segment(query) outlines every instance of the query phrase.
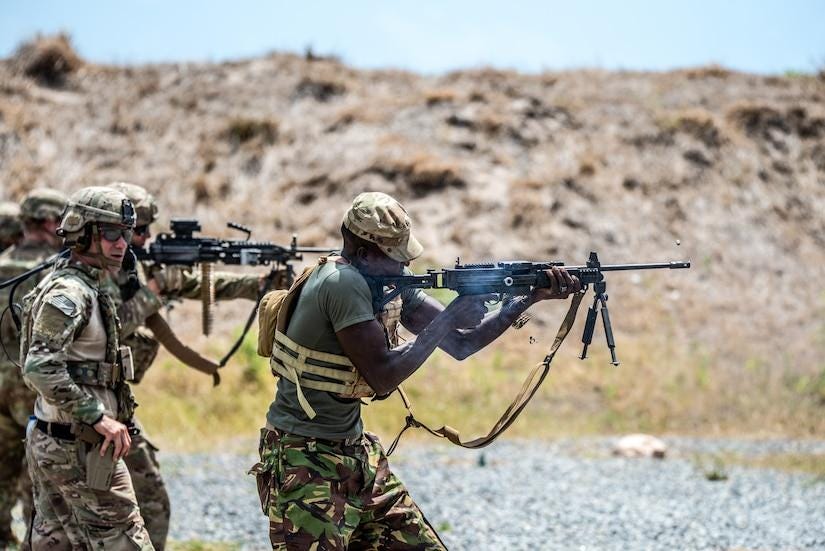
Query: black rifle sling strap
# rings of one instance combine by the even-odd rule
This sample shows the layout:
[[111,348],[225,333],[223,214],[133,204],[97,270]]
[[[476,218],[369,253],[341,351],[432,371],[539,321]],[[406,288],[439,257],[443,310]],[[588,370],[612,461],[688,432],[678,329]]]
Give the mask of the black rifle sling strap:
[[218,373],[219,364],[202,356],[197,352],[180,341],[166,321],[161,315],[155,313],[147,318],[145,322],[146,326],[151,330],[154,335],[172,355],[187,366],[207,374],[211,374],[213,378],[214,387],[218,385],[220,381]]
[[405,424],[388,449],[387,454],[392,454],[396,447],[403,433],[410,427],[422,428],[436,436],[445,438],[454,444],[462,447],[475,449],[487,446],[500,436],[517,418],[532,398],[548,374],[551,363],[557,351],[573,326],[579,305],[585,293],[581,292],[574,295],[569,308],[560,326],[552,346],[543,361],[536,365],[527,377],[521,389],[510,405],[486,435],[466,442],[462,440],[458,430],[446,425],[434,430],[414,418],[410,401],[400,386],[398,392],[408,412]]

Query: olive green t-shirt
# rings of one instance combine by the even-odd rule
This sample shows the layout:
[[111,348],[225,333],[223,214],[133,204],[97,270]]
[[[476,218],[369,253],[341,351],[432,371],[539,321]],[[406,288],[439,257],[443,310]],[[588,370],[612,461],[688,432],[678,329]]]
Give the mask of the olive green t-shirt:
[[[349,264],[329,262],[315,269],[304,285],[286,331],[287,336],[298,344],[318,351],[342,355],[342,350],[336,336],[336,332],[353,325],[374,319],[370,289],[366,281],[357,270]],[[335,440],[358,437],[363,431],[360,410],[361,400],[340,398],[330,393],[301,387],[305,396],[316,413],[316,417],[310,420],[299,404],[295,384],[279,376],[276,396],[268,411],[267,420],[274,427],[289,433],[310,437]],[[424,301],[426,296],[420,289],[407,289],[402,294],[402,315],[407,315]]]

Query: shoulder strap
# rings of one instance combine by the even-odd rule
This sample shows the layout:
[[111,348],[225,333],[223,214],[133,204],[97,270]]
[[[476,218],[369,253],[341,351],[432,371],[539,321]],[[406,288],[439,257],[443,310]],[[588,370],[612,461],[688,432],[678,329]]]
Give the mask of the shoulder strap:
[[422,428],[436,436],[445,438],[454,444],[462,447],[475,449],[487,446],[500,436],[517,418],[532,398],[549,372],[550,365],[557,351],[568,334],[574,323],[578,308],[584,294],[577,292],[573,297],[569,308],[548,353],[542,362],[536,365],[527,377],[520,391],[499,419],[486,435],[467,441],[463,441],[459,432],[447,424],[437,429],[433,429],[422,423],[414,417],[410,400],[399,385],[398,392],[408,412],[405,425],[388,448],[387,455],[392,454],[396,447],[403,433],[410,427]]
[[286,295],[278,313],[276,325],[276,330],[285,334],[290,319],[297,303],[297,299],[304,285],[314,270],[327,263],[328,257],[321,257],[316,266],[305,268],[302,273],[293,283]]

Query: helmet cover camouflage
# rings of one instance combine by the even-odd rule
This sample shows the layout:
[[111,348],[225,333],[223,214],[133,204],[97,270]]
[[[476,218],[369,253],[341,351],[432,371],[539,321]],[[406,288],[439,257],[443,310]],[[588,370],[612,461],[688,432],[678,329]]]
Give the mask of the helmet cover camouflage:
[[135,224],[135,216],[134,209],[130,201],[122,192],[108,187],[93,186],[80,189],[70,197],[58,230],[59,235],[67,237],[71,234],[81,232],[87,224],[102,223],[134,228]]
[[20,208],[17,203],[4,201],[0,203],[0,242],[4,242],[13,241],[22,235],[22,227],[20,219]]
[[406,210],[400,203],[388,195],[380,192],[366,192],[358,195],[354,200],[349,210],[345,213],[343,223],[345,227],[357,236],[374,243],[390,258],[399,262],[407,262],[416,258],[423,252],[423,247],[411,232],[411,222]]
[[149,225],[155,221],[158,213],[158,209],[156,201],[153,195],[144,188],[138,185],[126,182],[115,182],[106,186],[122,192],[132,203],[136,213],[136,225],[139,226]]
[[60,219],[65,208],[68,197],[64,194],[55,190],[43,188],[38,188],[27,193],[20,206],[22,218],[28,220]]

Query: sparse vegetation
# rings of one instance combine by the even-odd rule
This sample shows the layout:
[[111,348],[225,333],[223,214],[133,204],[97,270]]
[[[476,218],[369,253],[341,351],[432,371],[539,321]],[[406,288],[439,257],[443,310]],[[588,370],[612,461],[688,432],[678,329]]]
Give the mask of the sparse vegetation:
[[75,52],[67,34],[59,34],[54,36],[38,36],[20,46],[14,57],[14,63],[20,72],[46,86],[55,87],[60,87],[64,85],[69,75],[79,69],[84,63]]
[[[622,367],[612,371],[600,347],[586,364],[575,359],[579,330],[574,329],[543,389],[513,429],[514,436],[638,431],[821,437],[825,343],[820,323],[825,309],[820,273],[825,261],[825,200],[821,183],[825,173],[825,114],[821,91],[813,79],[750,75],[714,67],[654,74],[599,71],[570,71],[532,75],[486,69],[423,77],[400,71],[357,71],[331,60],[276,54],[249,61],[126,67],[84,66],[65,50],[57,63],[37,64],[28,77],[20,55],[0,62],[0,178],[3,198],[17,199],[34,186],[65,190],[122,179],[144,184],[160,200],[163,231],[170,217],[197,217],[205,235],[238,235],[224,226],[231,219],[251,226],[255,237],[286,244],[294,231],[305,244],[338,243],[341,213],[355,194],[372,188],[397,195],[409,211],[426,252],[416,270],[491,259],[559,259],[580,264],[595,249],[605,263],[691,259],[694,267],[685,273],[620,274],[610,277],[610,299]],[[254,439],[274,389],[265,360],[249,357],[232,361],[219,388],[163,357],[138,390],[147,431],[171,447],[205,446],[235,438]],[[534,319],[525,328],[461,365],[439,354],[409,383],[420,413],[433,423],[448,422],[468,433],[485,431],[517,388],[525,368],[541,358],[562,305],[545,303],[531,309]],[[214,339],[200,339],[196,305],[176,306],[171,315],[177,334],[197,348],[214,353],[227,343],[250,305],[221,304]],[[367,408],[368,425],[391,436],[403,420],[400,403],[391,399]],[[60,87],[33,85],[41,78]]]
[[236,118],[229,121],[222,135],[233,145],[236,146],[256,140],[263,145],[271,145],[278,139],[278,123],[273,120],[261,120],[246,118]]

